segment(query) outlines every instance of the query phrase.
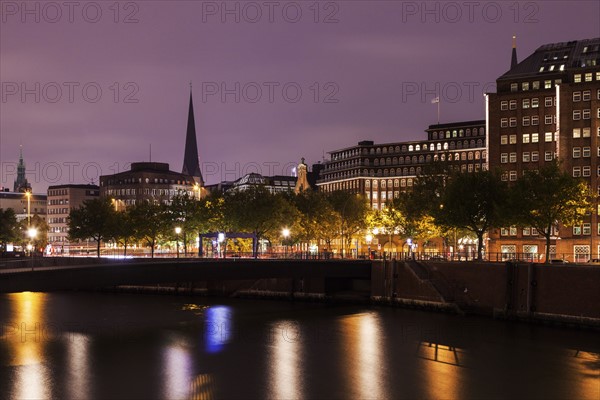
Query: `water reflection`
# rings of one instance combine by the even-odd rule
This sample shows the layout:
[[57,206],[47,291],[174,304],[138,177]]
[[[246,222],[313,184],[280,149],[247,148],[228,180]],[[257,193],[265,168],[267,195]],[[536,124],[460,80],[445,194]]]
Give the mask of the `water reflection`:
[[297,322],[281,321],[270,325],[273,333],[272,344],[269,348],[269,385],[270,393],[269,398],[280,399],[296,399],[303,398],[303,388],[302,377],[304,374],[302,362],[302,340],[300,327]]
[[382,345],[385,340],[381,331],[381,323],[377,314],[372,313],[349,316],[342,318],[341,322],[346,358],[346,365],[345,369],[349,375],[350,384],[355,397],[363,399],[381,399],[390,397],[387,389],[385,371],[386,371]]
[[193,367],[193,359],[187,343],[181,340],[173,340],[173,342],[163,349],[163,358],[162,362],[164,374],[164,389],[163,398],[170,399],[183,399],[188,398],[192,382],[192,378],[194,374]]
[[217,353],[223,350],[224,346],[231,340],[232,313],[231,308],[226,306],[214,306],[207,309],[205,315],[205,337],[206,351],[209,353]]
[[68,368],[69,374],[68,389],[71,399],[82,399],[90,397],[89,385],[90,371],[90,357],[89,352],[90,344],[90,340],[86,335],[79,333],[69,333],[67,340]]
[[570,386],[568,390],[573,396],[573,398],[577,398],[586,399],[584,398],[596,399],[600,398],[600,385],[598,381],[600,377],[600,354],[596,353],[577,350],[565,351],[564,355],[565,361],[563,365],[567,367],[565,373],[571,375],[569,380]]
[[432,398],[439,399],[446,398],[450,399],[459,398],[465,398],[461,394],[461,389],[463,385],[464,373],[463,369],[466,359],[466,352],[462,349],[453,346],[430,342],[420,342],[417,349],[417,357],[424,360],[421,366],[424,376],[423,388],[426,390],[426,398]]
[[49,339],[50,333],[45,324],[45,314],[46,294],[40,293],[25,292],[9,295],[12,307],[12,319],[9,324],[12,334],[7,337],[7,341],[11,358],[11,365],[16,367],[15,376],[10,397],[21,399],[38,399],[51,397],[49,390],[49,371],[43,363],[45,342]]

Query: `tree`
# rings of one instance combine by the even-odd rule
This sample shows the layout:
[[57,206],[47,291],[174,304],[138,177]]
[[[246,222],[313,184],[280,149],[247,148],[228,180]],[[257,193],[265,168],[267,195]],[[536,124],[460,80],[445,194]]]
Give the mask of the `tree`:
[[344,248],[350,248],[352,237],[362,230],[366,229],[366,218],[369,210],[368,205],[364,197],[360,195],[341,191],[336,191],[330,193],[328,198],[334,210],[339,216],[339,234],[342,240],[342,257],[344,257]]
[[498,227],[509,218],[507,205],[508,199],[508,190],[507,186],[496,173],[486,170],[468,173],[456,173],[451,176],[441,194],[441,202],[439,208],[433,215],[437,224],[448,226],[460,229],[465,229],[472,232],[477,236],[478,242],[477,248],[478,260],[482,260],[483,236],[491,227]]
[[171,228],[171,222],[168,217],[167,213],[167,209],[165,205],[147,201],[143,201],[135,204],[130,210],[129,218],[135,230],[135,235],[136,239],[143,241],[151,248],[151,257],[154,258],[155,247],[161,235],[165,233],[167,229]]
[[519,225],[534,227],[546,240],[545,258],[546,264],[550,262],[549,255],[552,232],[554,226],[561,224],[569,226],[580,224],[584,216],[593,211],[592,201],[595,197],[587,185],[583,180],[577,179],[561,169],[558,161],[554,161],[537,170],[527,171],[516,183],[512,192],[512,207],[516,212],[516,217]]
[[[48,237],[49,225],[43,218],[36,214],[31,217],[29,221],[26,219],[22,220],[20,224],[20,232],[21,230],[20,239],[21,245],[24,247],[30,244],[32,245],[33,249],[42,250],[48,243]],[[34,236],[30,237],[29,228],[34,229]]]
[[100,246],[101,242],[114,236],[114,221],[116,213],[110,199],[106,198],[85,200],[79,208],[71,210],[68,220],[69,236],[70,241],[91,239],[97,242],[97,257],[100,257]]
[[5,252],[7,244],[15,242],[19,239],[19,231],[18,229],[19,225],[14,210],[10,209],[5,209],[7,210],[0,209],[0,246]]
[[311,191],[303,191],[293,197],[292,200],[300,213],[300,217],[298,223],[298,227],[294,228],[295,234],[302,242],[309,244],[313,241],[319,243],[322,239],[329,247],[332,238],[336,236],[339,223],[339,216],[334,211],[332,206],[328,201],[327,196],[323,192]]
[[[257,245],[260,239],[266,239],[270,241],[281,236],[281,228],[294,226],[299,218],[299,213],[295,206],[282,194],[272,194],[265,188],[261,186],[256,186],[243,190],[239,190],[226,193],[224,212],[225,219],[230,221],[233,229],[242,232],[249,232],[255,235]],[[253,256],[257,258],[258,250],[255,246],[253,250]]]
[[124,249],[123,256],[127,256],[127,249],[129,244],[135,241],[136,233],[136,228],[131,216],[130,209],[125,210],[116,212],[114,220],[114,225],[111,229],[112,235],[113,235],[112,239],[117,243],[123,245]]
[[[186,192],[182,192],[173,197],[172,201],[168,209],[168,215],[171,221],[173,231],[176,227],[180,227],[182,231],[183,237],[184,254],[187,254],[188,233],[194,232],[197,230],[199,223],[198,219],[200,215],[199,205],[197,199]],[[175,239],[180,240],[177,236]]]

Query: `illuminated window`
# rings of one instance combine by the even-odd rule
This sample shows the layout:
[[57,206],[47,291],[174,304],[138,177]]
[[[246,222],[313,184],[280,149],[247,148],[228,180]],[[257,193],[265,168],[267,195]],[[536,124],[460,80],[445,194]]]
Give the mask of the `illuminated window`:
[[530,99],[523,99],[522,102],[522,108],[524,109],[528,109],[530,106]]
[[522,143],[530,143],[530,134],[523,134],[522,137]]
[[528,152],[523,152],[522,155],[522,161],[525,162],[529,162],[530,160],[530,153]]
[[538,108],[539,106],[539,99],[537,98],[532,98],[531,101],[531,108]]

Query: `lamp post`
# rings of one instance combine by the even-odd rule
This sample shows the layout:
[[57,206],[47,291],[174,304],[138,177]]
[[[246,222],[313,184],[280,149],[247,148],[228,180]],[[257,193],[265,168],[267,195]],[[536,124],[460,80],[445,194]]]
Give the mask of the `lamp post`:
[[31,195],[32,195],[31,191],[27,191],[26,190],[25,195],[27,199],[27,218],[28,230],[30,227],[30,222],[31,216],[30,209]]
[[368,254],[369,260],[371,257],[371,245],[373,237],[369,232],[365,237],[368,248]]
[[177,258],[179,258],[179,235],[180,235],[182,230],[181,227],[177,227],[175,228],[176,238],[176,244]]
[[32,251],[34,247],[31,242],[35,239],[38,233],[37,229],[33,227],[29,227],[27,231],[27,234],[29,238],[29,245],[28,243],[27,248],[29,250],[30,256],[32,253]]
[[288,251],[287,244],[287,239],[288,239],[290,235],[290,231],[288,228],[284,228],[282,231],[282,237],[283,235],[285,242],[286,240],[285,247],[285,258],[287,258],[287,249]]

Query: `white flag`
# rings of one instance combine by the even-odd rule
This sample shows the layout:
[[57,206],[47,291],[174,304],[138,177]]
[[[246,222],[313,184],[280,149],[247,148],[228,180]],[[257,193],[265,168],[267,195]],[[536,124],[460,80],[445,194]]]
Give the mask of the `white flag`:
[[440,101],[439,95],[438,97],[436,97],[433,99],[431,101],[432,104],[439,103]]

